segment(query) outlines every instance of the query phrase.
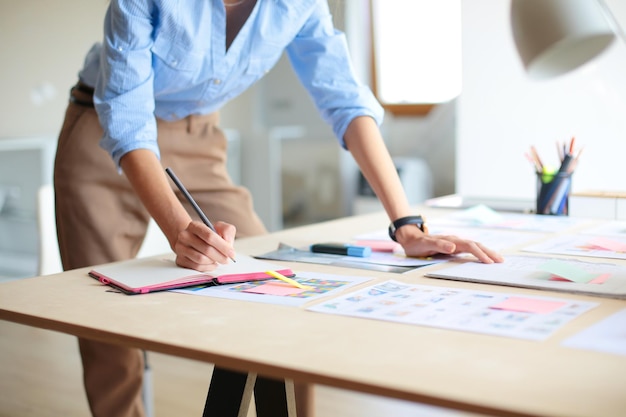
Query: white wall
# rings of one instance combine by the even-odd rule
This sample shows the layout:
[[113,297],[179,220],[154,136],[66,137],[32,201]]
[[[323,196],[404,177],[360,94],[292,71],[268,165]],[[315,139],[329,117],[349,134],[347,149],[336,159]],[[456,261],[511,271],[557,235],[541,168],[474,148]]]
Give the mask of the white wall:
[[108,0],[65,0],[52,2],[45,0],[28,0],[24,1],[0,0],[0,92],[0,137],[7,138],[30,136],[56,137],[61,126],[70,88],[75,82],[85,54],[93,42],[101,38],[103,17]]
[[[626,154],[626,45],[622,42],[615,43],[601,56],[591,63],[559,78],[540,82],[531,80],[525,75],[513,43],[509,22],[510,0],[463,0],[463,92],[457,103],[457,165],[456,180],[457,192],[467,195],[525,198],[534,199],[535,181],[532,167],[523,155],[534,144],[545,160],[556,165],[558,161],[555,142],[568,140],[573,136],[585,149],[573,178],[573,190],[626,190],[626,165],[622,156]],[[626,3],[622,0],[607,0],[608,5],[621,23],[626,28]]]

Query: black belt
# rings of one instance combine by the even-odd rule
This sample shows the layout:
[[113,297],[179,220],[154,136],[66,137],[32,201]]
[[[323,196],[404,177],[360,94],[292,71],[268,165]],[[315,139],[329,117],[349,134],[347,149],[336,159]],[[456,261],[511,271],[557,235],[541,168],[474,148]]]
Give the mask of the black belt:
[[[90,87],[86,85],[81,82],[79,82],[71,88],[70,93],[70,102],[85,107],[94,108],[93,100],[94,88]],[[84,98],[77,97],[77,92],[82,94],[86,96],[86,99]]]

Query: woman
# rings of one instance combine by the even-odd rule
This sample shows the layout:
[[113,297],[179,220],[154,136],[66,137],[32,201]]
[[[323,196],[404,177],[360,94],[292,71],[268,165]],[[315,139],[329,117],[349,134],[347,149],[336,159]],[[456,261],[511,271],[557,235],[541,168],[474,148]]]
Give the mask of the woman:
[[[208,271],[235,256],[233,245],[235,237],[257,235],[267,232],[255,212],[249,192],[232,184],[225,169],[226,141],[220,128],[217,113],[222,106],[261,78],[286,51],[300,80],[308,90],[325,121],[331,125],[340,145],[350,151],[395,226],[391,233],[409,255],[470,253],[483,263],[502,262],[502,257],[478,243],[451,236],[429,236],[411,211],[398,176],[378,129],[384,113],[369,89],[354,79],[344,35],[334,28],[326,0],[112,0],[104,20],[104,39],[90,50],[72,93],[58,145],[55,170],[56,209],[61,256],[65,270],[132,258],[137,254],[151,215],[167,237],[179,266]],[[143,359],[139,351],[94,341],[79,339],[87,394],[93,416],[143,416],[140,396]],[[166,166],[172,167],[210,219],[215,219],[216,232],[190,217],[191,208],[172,187],[164,172]],[[298,396],[299,416],[306,415],[306,396]]]

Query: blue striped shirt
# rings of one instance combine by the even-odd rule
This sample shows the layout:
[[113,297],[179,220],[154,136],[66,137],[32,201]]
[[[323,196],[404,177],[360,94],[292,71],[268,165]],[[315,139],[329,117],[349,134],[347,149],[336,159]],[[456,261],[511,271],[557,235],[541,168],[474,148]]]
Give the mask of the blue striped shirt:
[[351,66],[345,35],[334,28],[327,0],[258,0],[251,14],[230,47],[226,50],[226,16],[223,0],[112,0],[105,17],[103,42],[95,45],[87,55],[84,66],[79,75],[81,81],[96,88],[94,102],[105,133],[100,145],[109,152],[117,165],[124,154],[135,149],[150,149],[158,155],[156,117],[170,122],[195,114],[208,114],[219,110],[225,103],[239,95],[266,74],[286,51],[295,72],[312,97],[323,119],[330,124],[341,145],[345,147],[343,136],[352,118],[364,115],[373,117],[379,125],[382,121],[383,110],[368,87],[357,81]]

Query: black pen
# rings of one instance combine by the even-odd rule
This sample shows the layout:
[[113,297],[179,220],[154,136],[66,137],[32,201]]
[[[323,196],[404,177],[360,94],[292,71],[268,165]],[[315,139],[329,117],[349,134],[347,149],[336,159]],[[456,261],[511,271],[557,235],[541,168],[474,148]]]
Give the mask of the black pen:
[[[169,167],[165,169],[165,170],[172,180],[188,201],[192,206],[203,222],[206,226],[210,228],[213,232],[217,233],[216,229],[201,209],[182,183]],[[230,259],[234,262],[237,262],[231,257]]]

